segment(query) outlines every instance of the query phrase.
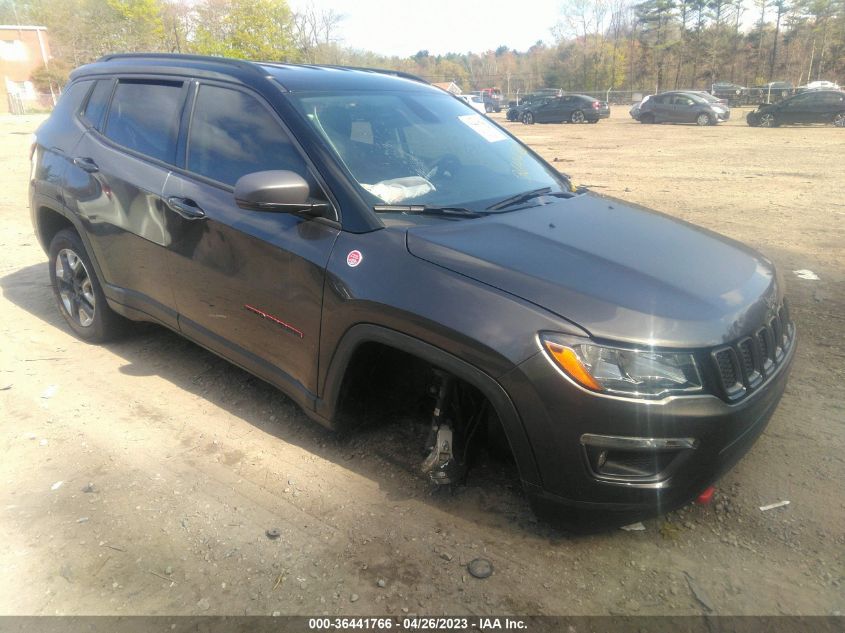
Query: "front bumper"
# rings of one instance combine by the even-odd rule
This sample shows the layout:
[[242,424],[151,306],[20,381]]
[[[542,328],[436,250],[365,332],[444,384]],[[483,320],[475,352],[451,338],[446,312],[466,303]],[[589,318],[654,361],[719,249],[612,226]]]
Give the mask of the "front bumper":
[[[502,385],[511,396],[525,425],[541,478],[540,485],[526,483],[525,488],[536,514],[558,523],[581,529],[591,529],[625,524],[667,512],[690,502],[742,458],[765,428],[783,394],[797,345],[794,339],[785,357],[774,374],[762,386],[734,405],[712,395],[675,397],[660,401],[634,400],[603,396],[581,390],[566,381],[541,351],[502,378]],[[596,474],[595,454],[605,440],[601,438],[654,439],[657,443],[650,454],[647,449],[639,452],[640,461],[653,459],[655,473],[652,477],[628,476],[624,472],[608,475]],[[659,444],[669,440],[669,449]]]

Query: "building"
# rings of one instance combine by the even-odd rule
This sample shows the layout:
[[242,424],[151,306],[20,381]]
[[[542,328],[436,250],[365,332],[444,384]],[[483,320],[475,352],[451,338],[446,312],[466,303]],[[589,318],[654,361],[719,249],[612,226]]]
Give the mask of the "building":
[[432,85],[455,95],[459,95],[462,94],[462,90],[458,85],[453,82],[442,82],[440,83],[433,83]]
[[[46,27],[39,26],[0,25],[0,75],[4,79],[0,85],[0,111],[16,111],[24,104],[38,104],[42,101],[52,102],[53,95],[42,96],[38,94],[32,80],[33,72],[49,63],[50,53]],[[44,103],[40,105],[48,106],[52,103]]]

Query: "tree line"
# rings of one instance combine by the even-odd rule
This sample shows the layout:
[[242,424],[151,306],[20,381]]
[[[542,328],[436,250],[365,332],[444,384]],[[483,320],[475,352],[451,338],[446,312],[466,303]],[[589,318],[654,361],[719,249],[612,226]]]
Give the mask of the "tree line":
[[455,81],[464,91],[497,85],[509,94],[524,93],[543,86],[586,91],[625,90],[705,89],[718,80],[751,86],[779,79],[798,85],[819,79],[845,82],[845,0],[564,0],[558,22],[550,31],[548,41],[541,40],[523,52],[504,45],[489,51],[433,55],[424,49],[409,57],[389,57],[344,46],[342,38],[343,16],[329,10],[292,11],[284,0],[0,0],[0,21],[7,24],[37,24],[47,26],[54,60],[34,77],[40,84],[63,84],[70,69],[108,53],[150,51],[220,55],[257,60],[381,67],[411,72],[434,82]]

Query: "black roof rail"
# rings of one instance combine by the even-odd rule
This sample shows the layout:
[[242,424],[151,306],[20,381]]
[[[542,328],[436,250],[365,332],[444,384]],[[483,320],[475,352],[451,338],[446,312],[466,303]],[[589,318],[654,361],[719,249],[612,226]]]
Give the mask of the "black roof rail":
[[290,66],[339,69],[390,75],[409,80],[430,85],[428,81],[416,75],[402,71],[389,69],[336,65],[298,64],[276,61],[252,61],[223,57],[175,53],[116,53],[102,56],[97,62],[105,62],[123,60],[129,61],[134,59],[141,60],[145,59],[156,60],[177,60],[213,63],[261,72],[260,65],[281,67]]
[[224,57],[174,53],[116,53],[103,56],[96,61],[101,62],[138,59],[139,60],[147,59],[154,60],[174,60],[191,61],[213,63],[232,66],[243,69],[249,69],[258,71],[256,63],[250,61]]

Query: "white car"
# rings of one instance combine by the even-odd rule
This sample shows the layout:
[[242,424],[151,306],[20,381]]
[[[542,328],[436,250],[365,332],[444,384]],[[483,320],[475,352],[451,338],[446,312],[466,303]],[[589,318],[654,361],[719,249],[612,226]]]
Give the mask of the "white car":
[[486,113],[485,106],[482,96],[468,94],[470,95],[463,94],[465,95],[458,95],[458,99],[459,98],[463,100],[476,110],[483,114]]
[[835,90],[840,88],[838,84],[830,81],[820,80],[816,81],[810,82],[805,85],[806,90],[829,89],[833,89]]

